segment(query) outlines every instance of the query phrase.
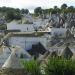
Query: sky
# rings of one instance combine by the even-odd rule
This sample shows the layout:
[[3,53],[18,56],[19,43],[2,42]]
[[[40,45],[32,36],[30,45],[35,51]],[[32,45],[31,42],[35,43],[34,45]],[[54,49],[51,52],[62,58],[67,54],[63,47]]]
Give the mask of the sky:
[[63,3],[65,3],[69,6],[75,6],[75,0],[0,0],[0,7],[5,6],[9,7],[18,8],[23,9],[21,8],[28,9],[29,9],[30,12],[33,13],[35,8],[38,7],[42,7],[43,9],[50,8],[51,8],[56,5],[56,6],[60,7]]

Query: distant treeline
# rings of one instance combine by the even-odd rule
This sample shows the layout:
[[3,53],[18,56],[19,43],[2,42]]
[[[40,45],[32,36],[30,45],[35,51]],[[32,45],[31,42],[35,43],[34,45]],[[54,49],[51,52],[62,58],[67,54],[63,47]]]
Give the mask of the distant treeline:
[[[51,14],[62,13],[75,13],[75,7],[73,6],[67,6],[67,4],[64,4],[60,6],[62,7],[58,8],[57,6],[55,6],[52,8],[47,9],[43,9],[40,7],[35,8],[34,11],[34,15],[37,16],[44,14],[48,14],[53,13]],[[18,19],[17,20],[22,18],[22,14],[25,14],[23,13],[28,14],[29,12],[29,10],[27,9],[25,9],[13,8],[7,7],[0,7],[0,16],[3,16],[1,15],[5,16],[5,19],[10,21],[14,19]]]
[[43,13],[44,14],[48,14],[53,13],[51,14],[62,13],[75,13],[75,7],[73,6],[67,6],[67,4],[62,4],[60,8],[59,8],[56,6],[55,6],[52,8],[47,9],[43,9],[40,7],[35,8],[34,11],[35,14],[38,15]]
[[18,8],[14,9],[16,8],[4,7],[0,7],[0,17],[5,16],[6,21],[7,20],[11,20],[10,21],[14,19],[18,19],[17,20],[21,19],[22,15],[22,14],[26,13],[27,15],[29,12],[29,10],[27,9],[21,9],[21,10]]

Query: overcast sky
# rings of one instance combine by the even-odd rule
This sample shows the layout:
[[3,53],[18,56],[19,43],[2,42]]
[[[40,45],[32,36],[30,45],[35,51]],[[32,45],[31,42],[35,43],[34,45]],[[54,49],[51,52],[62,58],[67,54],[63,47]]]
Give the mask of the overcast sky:
[[35,8],[40,6],[41,7],[45,9],[46,8],[50,8],[56,5],[59,7],[64,3],[65,3],[69,6],[72,6],[70,5],[75,6],[75,0],[0,0],[0,6],[4,6],[11,7],[18,8],[22,9],[20,8],[25,8],[26,10],[26,8],[30,10],[30,12],[33,12],[33,8],[34,10]]

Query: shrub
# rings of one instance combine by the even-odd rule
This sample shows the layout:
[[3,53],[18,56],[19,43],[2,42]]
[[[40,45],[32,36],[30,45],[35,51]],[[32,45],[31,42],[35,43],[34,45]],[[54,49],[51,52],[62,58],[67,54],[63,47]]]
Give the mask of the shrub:
[[22,61],[22,63],[24,66],[25,70],[29,73],[31,74],[29,75],[41,75],[39,63],[37,61],[31,60],[29,61]]
[[45,68],[45,71],[46,75],[75,75],[75,65],[74,61],[61,58],[50,58],[48,61],[48,63]]
[[7,25],[3,24],[5,25],[0,25],[0,30],[6,30],[7,29]]

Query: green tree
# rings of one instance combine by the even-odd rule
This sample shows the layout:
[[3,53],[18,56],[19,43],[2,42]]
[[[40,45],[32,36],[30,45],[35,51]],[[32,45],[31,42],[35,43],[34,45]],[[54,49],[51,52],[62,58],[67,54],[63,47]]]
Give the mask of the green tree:
[[13,20],[14,18],[14,11],[11,10],[7,12],[6,17],[7,20]]
[[66,11],[67,13],[67,6],[68,8],[67,4],[62,4],[61,7],[61,12],[65,13]]
[[73,6],[69,6],[71,7],[68,7],[68,12],[75,12],[75,8]]
[[28,14],[29,12],[29,10],[27,9],[22,9],[21,12],[23,14]]
[[56,6],[54,6],[54,9],[58,9],[58,7]]
[[49,11],[50,14],[53,10],[53,8],[51,8],[47,11]]
[[2,12],[6,12],[7,10],[7,9],[4,5],[1,10]]
[[66,9],[67,8],[67,4],[62,4],[61,7],[61,9]]
[[40,7],[38,7],[34,9],[35,16],[36,15],[38,16],[42,14],[42,8]]

